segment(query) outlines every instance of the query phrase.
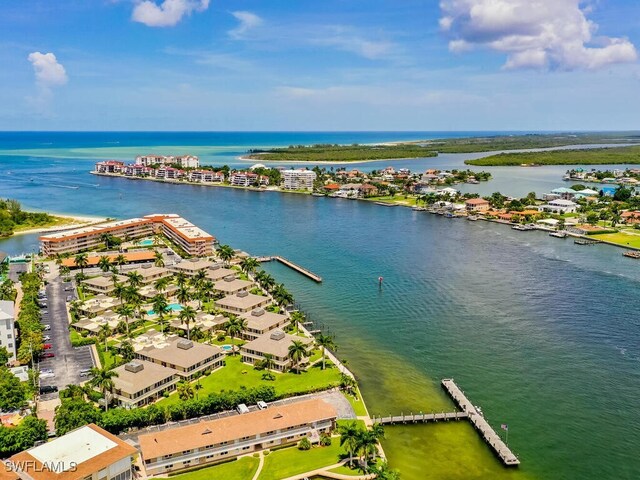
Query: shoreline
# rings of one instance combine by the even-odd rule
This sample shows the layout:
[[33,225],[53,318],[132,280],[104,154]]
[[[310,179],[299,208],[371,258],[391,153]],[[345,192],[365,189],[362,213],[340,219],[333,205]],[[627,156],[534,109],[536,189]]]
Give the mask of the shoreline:
[[[371,163],[390,161],[399,161],[416,160],[434,158],[432,159],[437,159],[439,155],[434,156],[420,157],[405,157],[386,159],[376,159],[354,160],[338,160],[334,161],[326,160],[322,161],[310,160],[307,161],[303,160],[296,161],[292,160],[263,160],[269,163],[274,164],[279,163],[291,165],[299,165],[303,164],[324,165],[349,164]],[[240,156],[235,159],[242,161],[260,163],[260,159],[243,156]]]
[[[8,239],[18,235],[23,235],[64,230],[83,227],[102,223],[108,220],[108,217],[95,217],[69,214],[47,213],[51,216],[60,219],[65,219],[70,221],[61,224],[49,226],[35,227],[16,231],[11,235],[4,239]],[[43,213],[41,212],[33,212],[36,213]]]

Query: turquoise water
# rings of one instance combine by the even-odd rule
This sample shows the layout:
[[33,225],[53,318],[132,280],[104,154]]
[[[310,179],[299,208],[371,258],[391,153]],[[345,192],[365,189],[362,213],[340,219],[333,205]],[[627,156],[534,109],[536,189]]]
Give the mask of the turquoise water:
[[135,243],[139,246],[152,246],[154,245],[154,241],[151,239],[144,239],[137,242]]
[[[450,408],[450,402],[437,386],[440,378],[453,376],[494,426],[509,423],[509,443],[523,462],[520,472],[505,472],[473,431],[462,425],[390,427],[385,447],[404,479],[445,478],[499,478],[507,476],[547,479],[636,479],[640,470],[640,401],[640,263],[623,257],[618,249],[600,245],[584,247],[537,232],[516,232],[500,225],[448,219],[402,208],[388,208],[346,200],[191,186],[167,185],[90,176],[94,158],[0,155],[0,170],[13,174],[0,176],[1,195],[15,198],[30,206],[59,212],[126,217],[162,211],[179,213],[217,236],[221,241],[256,254],[283,255],[324,277],[321,286],[276,263],[267,268],[286,285],[313,319],[338,336],[339,353],[359,377],[371,413],[382,414]],[[518,168],[510,169],[493,169],[495,181],[475,187],[525,193],[560,186],[563,167]],[[0,242],[0,251],[27,252],[37,248],[37,236],[22,235]],[[414,161],[419,166],[434,164],[461,165],[466,155]],[[149,145],[177,145],[181,139],[165,133]],[[72,133],[62,141],[53,133],[50,142],[68,150],[74,148]],[[22,140],[18,149],[45,148]],[[91,141],[82,139],[81,147],[91,151]],[[377,277],[384,276],[383,289],[378,288]],[[76,190],[52,185],[79,186]]]
[[[173,304],[168,304],[167,309],[168,312],[174,312],[181,311],[183,308],[181,304],[175,303],[171,303]],[[154,315],[155,311],[150,309],[147,313],[150,315]]]

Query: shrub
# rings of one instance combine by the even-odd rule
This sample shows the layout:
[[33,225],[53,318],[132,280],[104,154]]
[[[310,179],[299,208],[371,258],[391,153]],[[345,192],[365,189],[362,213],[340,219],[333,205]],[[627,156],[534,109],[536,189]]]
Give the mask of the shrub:
[[329,446],[332,444],[332,440],[330,435],[324,434],[322,434],[319,442],[321,446]]
[[307,437],[303,437],[298,444],[298,449],[304,451],[310,450],[311,448],[311,444],[308,438]]

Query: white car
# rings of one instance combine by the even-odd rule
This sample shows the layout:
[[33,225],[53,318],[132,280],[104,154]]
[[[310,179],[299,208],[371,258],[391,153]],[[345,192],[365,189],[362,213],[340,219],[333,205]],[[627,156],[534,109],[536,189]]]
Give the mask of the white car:
[[52,372],[41,372],[39,376],[41,378],[39,379],[54,378],[55,376],[56,375]]
[[44,330],[47,331],[51,330],[51,326],[49,325],[44,325]]
[[257,403],[257,407],[261,410],[267,409],[268,407],[267,403],[263,401],[258,401]]

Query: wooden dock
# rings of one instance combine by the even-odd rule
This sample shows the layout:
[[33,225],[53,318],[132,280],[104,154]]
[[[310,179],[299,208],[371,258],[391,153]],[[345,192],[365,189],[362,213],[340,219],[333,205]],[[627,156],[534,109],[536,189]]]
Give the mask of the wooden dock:
[[322,282],[322,277],[299,265],[283,257],[279,256],[264,256],[260,257],[256,257],[256,261],[263,262],[277,261],[300,273],[317,282],[320,283]]
[[411,413],[406,415],[404,414],[397,416],[377,417],[373,416],[371,420],[375,423],[386,424],[391,424],[424,423],[441,421],[458,420],[468,418],[468,414],[465,412],[443,412],[441,413],[428,413],[430,414],[422,413],[417,414]]
[[574,239],[574,243],[578,245],[593,245],[601,243],[601,241],[593,239],[578,238],[580,239]]
[[490,425],[478,411],[475,406],[471,403],[459,387],[455,383],[453,379],[442,379],[442,385],[452,398],[464,412],[468,413],[468,418],[476,429],[487,443],[495,452],[505,465],[510,466],[516,466],[520,464],[519,460],[512,452]]

